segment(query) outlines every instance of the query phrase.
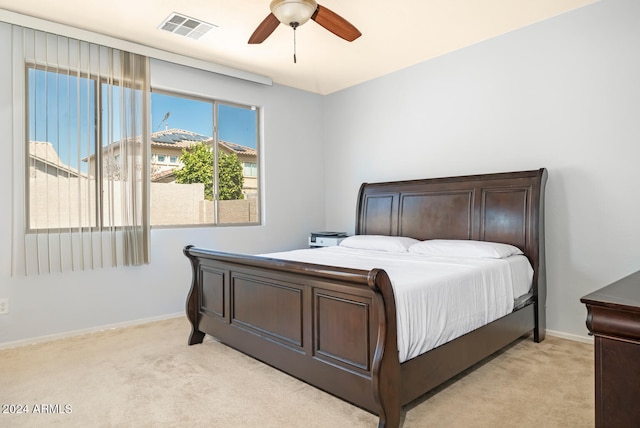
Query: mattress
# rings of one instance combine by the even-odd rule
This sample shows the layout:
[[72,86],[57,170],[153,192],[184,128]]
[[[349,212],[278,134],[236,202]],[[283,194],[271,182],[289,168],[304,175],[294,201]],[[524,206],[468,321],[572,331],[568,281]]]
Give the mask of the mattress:
[[524,255],[514,255],[503,259],[436,257],[407,253],[395,253],[335,246],[331,247],[262,254],[266,257],[342,267],[369,270],[376,268],[384,269],[390,277],[396,301],[398,349],[400,362],[406,361],[512,312],[516,300],[530,291],[534,271]]

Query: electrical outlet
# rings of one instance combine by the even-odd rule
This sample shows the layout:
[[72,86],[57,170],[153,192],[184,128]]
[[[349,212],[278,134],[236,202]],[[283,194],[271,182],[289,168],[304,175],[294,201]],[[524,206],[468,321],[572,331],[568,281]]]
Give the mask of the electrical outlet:
[[0,315],[5,315],[9,313],[9,299],[7,298],[1,298],[0,301]]

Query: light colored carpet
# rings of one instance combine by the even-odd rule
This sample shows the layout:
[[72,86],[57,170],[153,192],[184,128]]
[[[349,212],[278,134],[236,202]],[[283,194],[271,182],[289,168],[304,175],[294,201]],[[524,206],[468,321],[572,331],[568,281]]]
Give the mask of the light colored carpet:
[[[178,318],[132,327],[106,331],[29,346],[0,351],[0,404],[28,405],[27,414],[0,414],[0,427],[222,427],[226,428],[283,427],[323,428],[328,427],[373,428],[377,426],[377,417],[227,347],[207,337],[202,345],[186,346],[190,326],[185,318]],[[548,336],[544,342],[536,344],[529,338],[519,341],[487,361],[407,406],[402,428],[445,427],[589,427],[594,425],[593,346]],[[44,413],[47,408],[60,413]]]

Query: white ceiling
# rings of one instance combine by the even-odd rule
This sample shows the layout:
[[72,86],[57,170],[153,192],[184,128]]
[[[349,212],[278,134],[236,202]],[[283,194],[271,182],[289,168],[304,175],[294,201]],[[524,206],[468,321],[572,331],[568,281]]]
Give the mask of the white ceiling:
[[[63,0],[53,1],[31,0],[0,0],[0,8],[95,32],[270,77],[277,83],[321,94],[327,94],[383,75],[597,1],[592,0],[322,0],[318,3],[342,16],[358,28],[364,34],[352,43],[343,41],[311,20],[297,29],[297,63],[293,64],[293,30],[281,24],[263,44],[249,45],[246,41],[261,21],[270,13],[268,0]],[[157,29],[158,25],[174,11],[218,26],[217,30],[196,41]]]

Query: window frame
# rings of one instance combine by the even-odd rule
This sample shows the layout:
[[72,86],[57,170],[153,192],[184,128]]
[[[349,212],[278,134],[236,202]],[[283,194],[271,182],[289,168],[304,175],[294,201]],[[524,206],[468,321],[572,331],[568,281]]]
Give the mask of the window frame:
[[[120,226],[109,226],[105,224],[102,201],[101,200],[102,190],[104,186],[102,172],[103,160],[102,145],[103,141],[102,118],[101,108],[103,99],[102,85],[109,80],[105,78],[100,78],[85,72],[79,72],[67,67],[46,65],[27,61],[25,65],[25,94],[26,134],[25,143],[27,148],[25,152],[25,204],[26,214],[25,219],[26,223],[25,232],[30,234],[67,231],[71,229],[78,229],[99,231],[106,227],[118,228]],[[93,171],[96,183],[86,191],[93,192],[94,211],[90,216],[94,223],[85,225],[77,224],[67,227],[32,227],[32,207],[30,202],[33,189],[31,183],[31,150],[30,143],[37,140],[36,135],[32,140],[31,131],[32,120],[37,120],[37,118],[32,119],[31,110],[31,81],[30,76],[31,70],[44,72],[46,77],[47,73],[71,76],[78,79],[86,79],[90,81],[94,96],[93,103],[87,104],[92,106],[93,122],[93,134],[94,142],[91,148],[95,157]],[[88,161],[87,166],[87,176],[91,174],[92,170]],[[92,156],[91,151],[87,156]]]
[[[152,220],[150,225],[152,229],[167,229],[213,227],[235,227],[258,226],[263,225],[262,180],[262,164],[261,160],[262,142],[261,134],[262,108],[257,105],[249,105],[191,93],[183,92],[174,89],[170,90],[150,86],[150,101],[153,105],[153,95],[158,94],[166,96],[172,96],[212,104],[212,121],[213,125],[212,134],[213,141],[212,145],[214,157],[213,185],[214,221],[210,222],[183,224],[154,224]],[[255,177],[257,190],[255,195],[257,211],[256,222],[220,223],[219,206],[219,172],[218,164],[219,154],[219,112],[217,108],[222,105],[255,111],[255,127],[256,137],[255,144],[256,158],[255,162],[257,173]],[[153,218],[153,207],[150,207],[150,217]],[[244,177],[244,165],[241,163]],[[154,111],[152,106],[150,112]],[[246,197],[244,190],[242,194]],[[180,157],[177,162],[180,163]]]
[[[119,85],[117,81],[110,81],[106,78],[86,72],[79,72],[68,67],[44,65],[31,62],[25,62],[25,94],[26,128],[25,185],[26,233],[65,231],[72,229],[94,230],[98,231],[107,228],[119,229],[120,225],[108,225],[101,197],[105,185],[104,168],[105,156],[105,139],[102,112],[106,98],[103,88],[104,84]],[[38,141],[37,134],[31,135],[32,125],[34,130],[39,126],[36,116],[32,117],[31,106],[36,95],[32,94],[32,88],[36,89],[37,75],[33,75],[33,87],[31,80],[32,73],[43,72],[46,80],[49,73],[88,80],[91,85],[82,82],[82,91],[92,91],[93,98],[89,104],[91,111],[88,121],[91,125],[91,136],[94,140],[89,146],[88,157],[94,156],[94,162],[87,161],[86,176],[95,178],[87,191],[94,206],[93,211],[89,213],[89,221],[86,225],[81,222],[64,227],[34,227],[33,207],[30,201],[34,188],[30,176],[30,170],[32,163],[30,141]],[[205,96],[200,96],[173,90],[164,90],[151,87],[149,94],[149,103],[154,94],[190,99],[211,104],[212,110],[212,130],[214,162],[213,194],[214,212],[213,222],[174,224],[150,224],[150,228],[185,228],[220,226],[254,226],[263,224],[263,191],[262,187],[263,167],[261,160],[262,143],[261,134],[262,109],[258,106],[238,103]],[[256,221],[236,222],[220,222],[220,203],[218,159],[220,155],[219,142],[219,109],[221,105],[255,111],[255,148],[251,147],[256,153],[255,162],[256,176],[245,176],[244,162],[240,161],[243,177],[249,177],[256,182],[255,195],[251,195],[256,204]],[[168,153],[152,154],[150,139],[149,144],[148,168],[150,172],[152,161],[167,166],[172,166]],[[161,162],[155,156],[163,156],[165,161]],[[149,124],[153,110],[149,109]],[[152,195],[148,193],[149,208]],[[243,190],[244,199],[248,194]],[[151,175],[146,179],[151,183]],[[80,165],[76,168],[81,171]]]
[[[24,185],[25,193],[25,233],[30,234],[60,232],[72,230],[101,231],[108,229],[118,230],[122,229],[122,224],[109,224],[103,201],[104,190],[106,186],[104,172],[106,154],[105,150],[112,142],[105,144],[105,134],[106,130],[104,117],[109,115],[102,113],[108,98],[104,89],[104,85],[117,86],[122,86],[123,79],[118,80],[111,77],[104,77],[83,71],[78,71],[71,67],[46,65],[25,60],[25,125],[26,129],[25,136],[26,149],[25,154],[25,181]],[[92,122],[94,142],[87,156],[87,178],[93,176],[95,184],[87,188],[94,205],[94,212],[90,213],[92,223],[86,224],[79,223],[62,227],[32,227],[32,207],[30,202],[32,189],[30,176],[31,158],[30,142],[38,140],[31,138],[31,127],[32,123],[31,108],[31,89],[30,70],[39,71],[89,80],[93,91],[93,102],[88,104],[92,109]],[[90,156],[94,157],[93,168],[91,168]],[[120,153],[113,157],[119,163]],[[80,165],[77,170],[81,171]]]

